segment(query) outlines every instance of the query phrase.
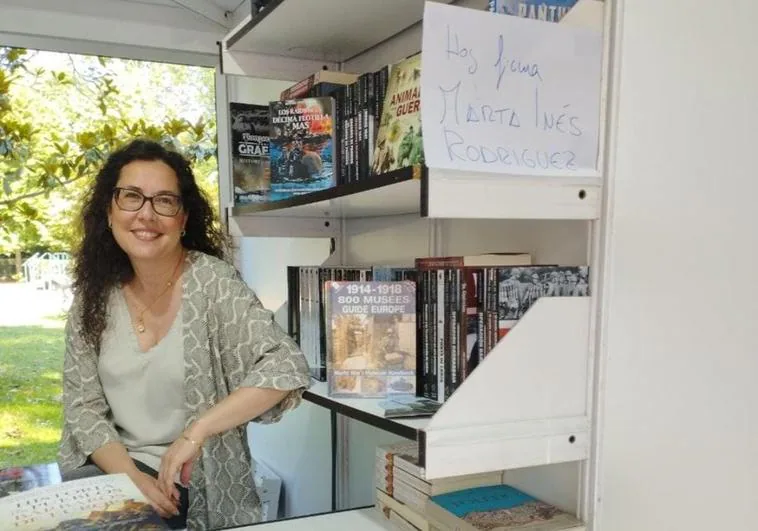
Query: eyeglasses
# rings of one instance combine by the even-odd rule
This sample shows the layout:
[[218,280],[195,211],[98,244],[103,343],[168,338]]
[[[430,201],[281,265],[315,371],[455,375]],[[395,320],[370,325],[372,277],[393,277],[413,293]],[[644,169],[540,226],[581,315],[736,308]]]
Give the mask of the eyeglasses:
[[146,201],[149,201],[155,213],[163,216],[172,217],[177,215],[182,206],[182,200],[180,196],[172,193],[160,193],[153,196],[148,196],[135,189],[116,187],[114,189],[114,198],[117,205],[121,210],[128,211],[137,211],[141,209]]

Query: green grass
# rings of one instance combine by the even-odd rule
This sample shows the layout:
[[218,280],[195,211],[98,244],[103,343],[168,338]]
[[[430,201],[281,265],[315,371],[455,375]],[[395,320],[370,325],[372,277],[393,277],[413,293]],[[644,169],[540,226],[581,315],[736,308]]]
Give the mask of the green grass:
[[63,320],[46,321],[46,326],[24,326],[0,327],[0,469],[12,466],[21,466],[54,462],[62,426],[61,381],[64,347]]

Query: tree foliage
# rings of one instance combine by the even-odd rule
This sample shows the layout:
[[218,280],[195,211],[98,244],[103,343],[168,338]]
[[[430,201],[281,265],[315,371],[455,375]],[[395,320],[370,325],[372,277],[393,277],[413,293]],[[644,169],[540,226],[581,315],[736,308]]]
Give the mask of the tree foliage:
[[178,149],[191,160],[200,185],[214,202],[217,198],[214,94],[212,69],[33,51],[16,48],[0,48],[0,253],[69,250],[78,238],[76,220],[84,193],[89,187],[103,162],[114,149],[136,137],[146,137]]

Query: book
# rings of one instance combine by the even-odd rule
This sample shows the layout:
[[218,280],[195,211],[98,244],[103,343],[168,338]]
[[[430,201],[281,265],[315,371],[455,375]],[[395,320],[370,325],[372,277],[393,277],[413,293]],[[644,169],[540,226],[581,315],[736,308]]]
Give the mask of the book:
[[137,529],[144,530],[163,530],[169,528],[137,487],[126,474],[112,474],[70,481],[13,494],[0,499],[0,520],[3,530],[12,531],[73,530],[97,530],[101,531]]
[[379,402],[378,407],[382,409],[384,418],[397,418],[423,416],[431,416],[443,405],[436,401],[421,397],[400,395]]
[[266,201],[271,187],[269,155],[269,107],[265,105],[259,105],[229,102],[231,129],[232,167],[234,198],[235,204],[242,204],[255,203]]
[[280,93],[280,100],[287,100],[306,97],[311,93],[316,86],[323,85],[322,91],[330,91],[340,86],[344,86],[349,85],[358,79],[359,74],[322,69],[289,87]]
[[421,54],[417,53],[394,65],[391,70],[381,113],[371,169],[371,174],[381,174],[394,170],[415,165],[424,164],[424,158],[420,106]]
[[508,530],[553,531],[573,529],[581,527],[582,523],[574,516],[552,505],[537,499],[509,485],[495,485],[470,488],[432,496],[427,500],[425,513],[431,523],[442,530],[479,531],[504,531]]
[[577,0],[489,0],[488,5],[489,11],[500,14],[504,14],[549,22],[560,22],[562,18],[566,15],[577,2]]
[[270,110],[270,142],[271,187],[270,198],[274,201],[306,193],[327,189],[336,185],[336,177],[334,169],[334,100],[330,97],[322,97],[270,102],[269,106]]
[[379,398],[394,395],[415,395],[416,347],[416,287],[413,281],[391,281],[387,282],[365,281],[328,281],[325,285],[327,296],[326,318],[328,323],[326,343],[328,392],[330,396]]

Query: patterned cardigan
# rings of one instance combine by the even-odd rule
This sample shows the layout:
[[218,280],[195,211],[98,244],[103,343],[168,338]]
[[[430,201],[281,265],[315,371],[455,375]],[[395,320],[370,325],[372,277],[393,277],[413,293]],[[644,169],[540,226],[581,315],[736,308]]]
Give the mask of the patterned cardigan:
[[[292,391],[278,404],[253,421],[263,423],[277,422],[287,410],[293,409],[300,403],[303,392],[310,384],[307,362],[295,343],[273,320],[272,313],[263,307],[257,297],[232,266],[219,259],[194,251],[188,254],[188,266],[183,276],[183,293],[182,310],[185,369],[184,386],[188,426],[205,411],[239,387],[261,387]],[[245,425],[207,439],[193,470],[189,488],[188,528],[192,530],[219,529],[250,524],[260,520],[260,501],[255,490]],[[62,471],[68,472],[84,464],[91,453],[107,443],[120,440],[98,376],[96,352],[82,339],[78,300],[74,300],[66,327],[66,348],[63,378],[64,427],[57,460]]]

